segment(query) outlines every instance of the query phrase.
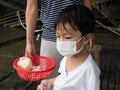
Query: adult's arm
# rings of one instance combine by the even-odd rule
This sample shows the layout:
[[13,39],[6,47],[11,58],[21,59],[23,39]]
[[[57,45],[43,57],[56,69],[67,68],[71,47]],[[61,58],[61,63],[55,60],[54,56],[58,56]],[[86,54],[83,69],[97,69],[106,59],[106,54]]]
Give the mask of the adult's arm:
[[85,6],[89,8],[91,11],[92,9],[92,0],[83,0]]
[[26,13],[26,30],[27,28],[26,33],[26,47],[25,56],[29,56],[30,57],[35,54],[35,50],[34,39],[34,31],[36,26],[38,15],[38,0],[27,0]]

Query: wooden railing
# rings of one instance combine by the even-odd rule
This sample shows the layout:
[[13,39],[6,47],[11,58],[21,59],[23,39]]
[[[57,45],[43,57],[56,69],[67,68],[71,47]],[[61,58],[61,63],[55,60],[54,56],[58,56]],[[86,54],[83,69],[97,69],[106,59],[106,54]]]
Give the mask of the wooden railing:
[[[25,11],[17,11],[3,16],[1,17],[0,18],[0,26],[2,26],[6,27],[7,26],[12,27],[21,26],[22,24],[25,25]],[[38,17],[37,22],[40,22],[40,18],[39,19]]]
[[101,19],[107,18],[109,21],[115,25],[119,26],[120,24],[120,5],[119,7],[120,3],[120,0],[93,0],[93,6],[100,12],[105,16],[103,17],[98,17]]
[[[0,25],[5,27],[8,26],[12,27],[17,26],[21,25],[20,24],[20,23],[18,19],[17,12],[13,12],[13,13],[8,14],[1,17],[0,18]],[[21,19],[23,22],[24,24],[25,20],[25,14],[22,12],[20,13]]]

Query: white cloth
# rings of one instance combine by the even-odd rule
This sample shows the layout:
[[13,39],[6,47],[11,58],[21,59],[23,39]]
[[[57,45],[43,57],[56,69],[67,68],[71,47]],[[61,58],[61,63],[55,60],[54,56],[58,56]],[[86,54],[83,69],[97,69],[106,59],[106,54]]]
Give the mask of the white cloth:
[[65,73],[66,61],[66,57],[64,57],[60,64],[60,66],[59,70],[60,74],[56,79],[54,83],[54,89],[52,90],[100,90],[100,81],[99,79],[100,71],[97,65],[94,61],[91,55],[89,54],[88,58],[79,66],[75,69],[67,73],[66,71]]

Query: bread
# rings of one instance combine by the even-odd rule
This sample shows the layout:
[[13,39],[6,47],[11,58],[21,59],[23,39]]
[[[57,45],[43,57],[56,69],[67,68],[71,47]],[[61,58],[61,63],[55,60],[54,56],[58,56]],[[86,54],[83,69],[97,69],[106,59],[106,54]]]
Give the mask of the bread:
[[41,69],[40,65],[36,66],[32,66],[32,71],[40,71]]
[[19,61],[17,63],[18,66],[23,69],[27,70],[31,70],[32,68],[32,62],[30,58],[23,56],[25,57],[20,57]]

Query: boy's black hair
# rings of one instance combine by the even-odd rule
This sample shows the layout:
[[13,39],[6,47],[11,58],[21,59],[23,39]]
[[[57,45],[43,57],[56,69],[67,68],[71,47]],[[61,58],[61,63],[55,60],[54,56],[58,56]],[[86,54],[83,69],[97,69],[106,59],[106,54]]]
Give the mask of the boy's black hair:
[[82,36],[83,36],[89,33],[93,33],[94,31],[95,23],[95,19],[93,14],[92,11],[85,6],[83,5],[72,5],[70,6],[66,7],[68,8],[63,9],[61,13],[60,13],[56,19],[55,24],[55,30],[57,26],[57,25],[62,24],[63,24],[63,27],[67,30],[65,27],[65,24],[68,23],[72,26],[72,28],[76,30],[76,28],[79,29],[82,34]]

